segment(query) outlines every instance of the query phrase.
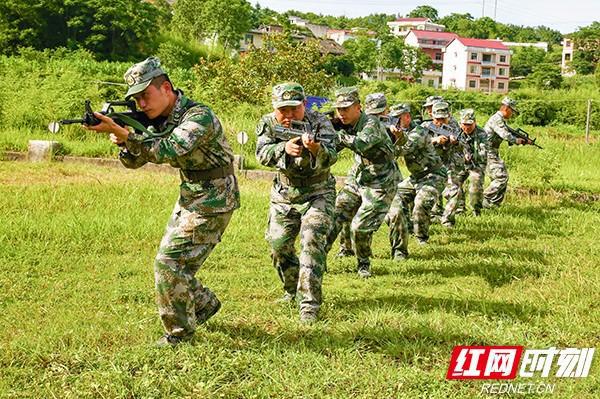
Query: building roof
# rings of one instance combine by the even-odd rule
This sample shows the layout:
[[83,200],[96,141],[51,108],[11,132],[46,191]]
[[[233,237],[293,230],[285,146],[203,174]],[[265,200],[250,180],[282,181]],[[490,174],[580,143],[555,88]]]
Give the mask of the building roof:
[[423,30],[419,30],[411,29],[409,33],[413,32],[418,39],[427,39],[446,40],[450,40],[460,37],[456,34],[451,32],[443,32]]
[[431,22],[432,21],[428,18],[424,17],[417,17],[413,18],[399,18],[394,21],[397,22],[427,22],[427,21]]
[[478,39],[468,38],[456,37],[455,41],[456,39],[465,46],[469,47],[490,48],[501,50],[509,51],[510,49],[499,40]]

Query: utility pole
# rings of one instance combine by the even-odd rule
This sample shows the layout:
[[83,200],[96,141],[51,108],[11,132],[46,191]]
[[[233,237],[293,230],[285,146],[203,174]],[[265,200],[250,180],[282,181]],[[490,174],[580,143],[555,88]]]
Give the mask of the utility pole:
[[481,17],[483,18],[485,14],[485,0],[482,0],[482,12]]
[[497,0],[495,0],[494,3],[494,21],[496,21],[496,17],[497,5]]

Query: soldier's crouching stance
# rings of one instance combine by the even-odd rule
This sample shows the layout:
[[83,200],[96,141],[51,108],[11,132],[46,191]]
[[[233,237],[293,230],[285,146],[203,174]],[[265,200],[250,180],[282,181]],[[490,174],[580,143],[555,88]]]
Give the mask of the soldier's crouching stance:
[[[274,112],[263,116],[257,127],[257,137],[256,157],[262,165],[278,168],[278,173],[273,182],[270,199],[269,220],[266,237],[271,246],[273,263],[283,283],[284,293],[283,301],[293,301],[297,295],[300,305],[300,321],[308,323],[315,321],[322,301],[322,279],[326,266],[326,248],[327,236],[333,222],[335,207],[335,181],[329,170],[330,166],[336,162],[335,135],[331,122],[324,116],[314,111],[305,109],[305,97],[303,87],[296,83],[283,83],[273,87],[272,102]],[[294,243],[300,233],[300,255],[296,255]],[[290,127],[299,135],[292,137]]]
[[166,334],[156,343],[160,346],[172,346],[192,338],[197,325],[203,323],[218,311],[221,305],[215,294],[196,279],[195,275],[221,238],[235,209],[239,208],[239,190],[233,171],[233,153],[225,137],[220,121],[208,106],[191,101],[180,90],[174,89],[167,75],[162,69],[157,58],[151,57],[133,66],[126,72],[124,78],[129,87],[126,99],[133,97],[139,107],[153,123],[146,132],[133,132],[116,124],[111,118],[95,113],[102,123],[87,129],[110,133],[111,142],[124,146],[118,157],[126,168],[138,168],[147,163],[167,163],[180,170],[181,183],[180,194],[163,237],[154,265],[158,309]]

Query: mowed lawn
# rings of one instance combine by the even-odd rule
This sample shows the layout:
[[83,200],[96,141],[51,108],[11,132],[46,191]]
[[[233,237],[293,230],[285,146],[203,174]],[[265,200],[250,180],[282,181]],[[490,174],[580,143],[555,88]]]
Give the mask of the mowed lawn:
[[[336,259],[337,243],[330,255],[324,283],[324,302],[319,323],[311,326],[300,325],[296,308],[274,303],[283,294],[264,237],[270,182],[240,179],[243,207],[237,211],[222,241],[197,275],[221,297],[223,309],[197,332],[195,342],[173,349],[155,349],[153,343],[163,333],[154,303],[153,258],[177,194],[178,176],[162,173],[60,163],[38,164],[0,161],[0,397],[71,398],[161,398],[166,397],[283,398],[312,397],[433,398],[479,397],[483,381],[446,381],[445,376],[454,345],[522,345],[530,349],[600,346],[600,207],[595,183],[586,195],[538,189],[510,189],[505,206],[479,217],[461,216],[453,232],[434,225],[430,245],[419,248],[411,238],[411,258],[399,264],[388,259],[387,227],[383,227],[374,238],[373,279],[358,279],[354,259]],[[600,396],[600,356],[597,352],[588,378],[518,378],[516,382],[556,383],[553,398],[588,398]],[[600,171],[585,171],[597,180]]]

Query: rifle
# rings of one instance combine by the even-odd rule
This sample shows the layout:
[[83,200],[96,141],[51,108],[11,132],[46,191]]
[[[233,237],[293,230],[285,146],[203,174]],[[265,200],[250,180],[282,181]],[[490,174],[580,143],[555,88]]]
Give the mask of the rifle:
[[[109,117],[115,121],[120,126],[131,126],[136,132],[143,133],[148,133],[147,127],[151,125],[152,121],[141,111],[137,110],[135,101],[111,101],[104,103],[100,113]],[[78,124],[84,124],[90,126],[98,125],[101,121],[95,116],[89,99],[85,99],[85,111],[81,119],[66,119],[58,121],[61,125]],[[120,112],[116,112],[114,107],[126,107],[128,111]]]
[[302,137],[303,134],[308,134],[310,139],[316,142],[324,142],[328,143],[332,142],[333,138],[328,138],[318,134],[314,134],[309,123],[301,121],[292,121],[289,128],[282,125],[278,124],[274,126],[274,136],[279,139],[287,141],[297,137]]
[[469,144],[464,136],[461,132],[456,132],[452,130],[450,126],[446,125],[438,126],[431,122],[427,122],[425,125],[426,128],[435,134],[439,136],[444,136],[448,138],[450,143],[450,137],[452,136],[457,141],[457,145],[459,145],[462,149],[463,156],[465,161],[469,167],[474,167],[476,166],[473,159],[473,154]]
[[[507,128],[511,134],[517,138],[523,139],[526,140],[526,145],[532,145],[540,149],[544,149],[542,147],[535,143],[536,139],[537,138],[531,139],[528,133],[521,128],[520,127],[516,129],[510,127],[510,126],[506,125]],[[509,145],[513,145],[510,143],[509,141]]]

